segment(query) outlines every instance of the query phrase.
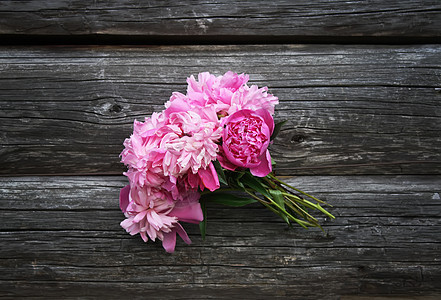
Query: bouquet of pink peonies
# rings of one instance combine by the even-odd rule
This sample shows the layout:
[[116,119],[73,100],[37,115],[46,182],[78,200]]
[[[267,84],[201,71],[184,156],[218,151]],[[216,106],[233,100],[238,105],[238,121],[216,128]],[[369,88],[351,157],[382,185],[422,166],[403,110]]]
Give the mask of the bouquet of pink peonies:
[[[124,174],[129,178],[129,184],[120,191],[120,207],[126,218],[120,225],[131,235],[139,233],[144,241],[160,239],[166,252],[174,252],[177,234],[189,245],[191,242],[181,223],[186,222],[200,224],[201,234],[205,239],[206,221],[206,202],[212,202],[236,207],[259,202],[281,217],[289,224],[294,221],[305,228],[309,226],[320,227],[318,220],[309,213],[308,209],[318,210],[330,217],[335,218],[320,205],[321,201],[283,182],[272,174],[272,162],[268,147],[279,131],[283,123],[275,124],[273,119],[274,107],[278,102],[278,98],[267,93],[267,87],[247,86],[249,75],[230,72],[218,77],[206,72],[198,74],[198,81],[192,76],[187,79],[188,86],[186,95],[175,91],[162,112],[153,114],[143,122],[134,121],[134,131],[130,138],[124,141],[125,149],[121,152],[122,162],[129,168]],[[243,196],[238,195],[237,191],[242,192]]]

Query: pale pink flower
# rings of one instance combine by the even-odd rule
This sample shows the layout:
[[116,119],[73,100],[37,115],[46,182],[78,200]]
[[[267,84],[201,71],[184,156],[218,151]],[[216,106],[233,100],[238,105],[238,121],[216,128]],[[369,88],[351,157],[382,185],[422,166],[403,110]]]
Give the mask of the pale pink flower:
[[200,73],[197,82],[193,76],[187,79],[188,86],[187,91],[187,95],[190,103],[202,106],[214,104],[219,107],[219,111],[229,106],[231,102],[232,95],[248,82],[249,76],[245,74],[241,74],[239,75],[231,71],[229,71],[222,76],[216,77],[208,72]]
[[219,161],[224,168],[231,170],[238,168],[249,168],[251,173],[255,176],[262,177],[266,176],[272,170],[270,153],[267,148],[270,142],[270,137],[274,128],[274,122],[272,117],[268,111],[264,109],[254,111],[245,109],[236,112],[226,119],[223,135],[222,152],[223,156],[219,155]]
[[187,79],[188,86],[186,95],[179,93],[174,93],[166,105],[168,109],[183,111],[193,110],[197,111],[203,108],[213,108],[220,119],[243,109],[248,109],[252,110],[265,109],[271,114],[274,114],[274,107],[278,102],[278,98],[272,95],[267,93],[267,87],[259,88],[253,84],[250,88],[247,84],[249,76],[245,74],[239,74],[229,71],[222,76],[216,77],[208,72],[200,73],[197,80],[192,76]]
[[204,109],[199,113],[188,111],[169,111],[159,114],[154,114],[143,123],[135,120],[134,131],[130,138],[125,140],[124,144],[125,148],[121,154],[122,160],[128,167],[128,171],[124,173],[129,179],[132,185],[153,187],[167,184],[171,190],[170,182],[175,182],[188,173],[198,174],[201,169],[199,177],[202,183],[207,183],[206,187],[212,190],[219,188],[218,184],[212,184],[213,180],[206,177],[212,173],[204,171],[210,169],[211,162],[217,158],[218,143],[221,138],[222,131],[214,110]]
[[168,117],[173,113],[186,112],[191,111],[198,114],[203,120],[210,122],[218,122],[217,110],[217,105],[210,103],[206,101],[199,101],[191,98],[178,92],[174,92],[169,101],[165,103],[166,110],[165,108],[164,114]]
[[209,122],[203,119],[195,112],[190,111],[186,112],[178,112],[170,114],[167,127],[174,128],[163,136],[160,144],[160,148],[165,151],[163,161],[164,175],[179,178],[190,172],[195,174],[200,170],[205,170],[217,156],[218,147],[217,143],[221,137],[222,130],[217,122]]
[[267,87],[259,88],[255,85],[250,86],[252,87],[245,86],[237,91],[232,95],[230,105],[227,111],[227,115],[231,115],[236,112],[244,109],[255,110],[265,109],[267,111],[272,115],[274,114],[274,107],[278,102],[278,98],[272,95],[267,93],[268,89]]
[[203,220],[203,216],[201,208],[198,202],[199,196],[197,192],[188,191],[182,201],[176,202],[170,201],[171,196],[169,192],[161,189],[148,189],[137,186],[127,186],[120,191],[120,207],[127,219],[121,222],[121,226],[132,235],[139,233],[144,241],[147,242],[149,238],[154,242],[157,238],[163,242],[163,246],[167,252],[173,252],[175,247],[177,232],[187,244],[192,243],[179,221],[194,223],[198,223]]

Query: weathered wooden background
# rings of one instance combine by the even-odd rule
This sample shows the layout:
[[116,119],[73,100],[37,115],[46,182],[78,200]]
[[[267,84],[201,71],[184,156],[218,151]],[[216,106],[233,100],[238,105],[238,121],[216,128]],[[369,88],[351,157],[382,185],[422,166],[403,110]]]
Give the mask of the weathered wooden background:
[[[440,299],[441,289],[441,1],[238,1],[93,1],[43,1],[0,1],[0,203],[0,298],[63,298],[246,299],[364,299],[391,297],[401,299]],[[186,227],[193,241],[189,247],[179,240],[175,254],[166,254],[159,243],[143,243],[139,237],[130,237],[118,224],[124,218],[118,207],[118,190],[126,184],[119,158],[124,138],[130,136],[133,119],[140,120],[161,108],[173,91],[185,92],[186,77],[205,71],[221,75],[228,70],[248,73],[252,83],[268,87],[280,100],[275,119],[289,119],[271,150],[277,163],[277,174],[289,176],[289,182],[330,202],[336,221],[322,220],[326,231],[287,228],[281,220],[259,205],[235,209],[211,205],[209,209],[207,240],[202,242],[196,225]]]

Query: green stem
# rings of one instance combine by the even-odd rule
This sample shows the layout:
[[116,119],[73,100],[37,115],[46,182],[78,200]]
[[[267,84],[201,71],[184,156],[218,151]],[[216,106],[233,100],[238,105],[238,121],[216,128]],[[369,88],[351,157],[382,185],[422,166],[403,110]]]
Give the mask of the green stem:
[[282,181],[275,176],[271,173],[268,176],[274,180],[296,191],[318,202],[323,204],[327,204],[327,203],[314,197],[286,183]]
[[266,177],[263,177],[263,179],[272,187],[270,188],[281,190],[283,193],[284,189],[282,188],[281,188],[278,186],[273,182]]
[[306,200],[302,198],[297,197],[297,196],[285,193],[283,193],[283,195],[291,200],[299,203],[309,208],[316,209],[320,209],[316,206],[319,204],[315,204]]
[[[291,195],[286,193],[282,193],[283,195],[292,201],[295,201],[301,204],[310,208],[316,209],[320,211],[333,219],[335,219],[335,217],[318,204],[319,203],[315,204],[307,200],[299,198],[295,196],[294,197]],[[293,198],[295,199],[292,199]]]
[[330,218],[335,219],[335,216],[334,216],[323,208],[318,204],[317,205],[319,210],[323,213],[330,217]]
[[[290,214],[283,208],[278,205],[275,201],[270,198],[266,197],[270,202],[266,202],[266,201],[258,197],[252,193],[245,189],[245,192],[258,201],[264,205],[272,211],[278,215],[281,216],[282,214],[287,216],[287,217],[293,221],[294,221],[307,230],[307,226],[315,227],[320,226],[317,224],[312,224],[312,223],[301,220],[294,217]],[[279,210],[278,210],[271,206],[272,205],[276,206]]]
[[272,203],[270,202],[268,202],[258,197],[252,193],[250,192],[246,189],[244,191],[249,195],[261,203],[264,204],[268,205]]
[[314,221],[317,222],[318,220],[314,217],[311,215],[306,211],[299,206],[294,201],[287,199],[288,201],[284,203],[289,206],[292,210],[296,212],[297,214],[302,215],[302,214],[308,217]]
[[[270,204],[264,203],[262,204],[265,206],[277,215],[281,217],[282,219],[283,217],[283,213],[270,206]],[[306,226],[299,223],[299,226],[300,224],[303,228],[307,229],[307,227]]]
[[283,208],[277,203],[271,199],[270,199],[272,204],[276,206],[280,211],[293,221],[297,222],[300,225],[305,228],[308,228],[302,224],[304,224],[309,226],[316,227],[317,225],[298,219],[294,217]]

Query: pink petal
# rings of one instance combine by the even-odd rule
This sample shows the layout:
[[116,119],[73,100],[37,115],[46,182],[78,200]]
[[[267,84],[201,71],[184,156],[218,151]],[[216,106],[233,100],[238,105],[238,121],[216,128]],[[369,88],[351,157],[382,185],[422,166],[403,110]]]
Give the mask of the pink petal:
[[237,167],[237,166],[232,163],[226,158],[224,157],[225,153],[221,145],[219,147],[219,153],[217,157],[217,158],[219,162],[223,168],[228,170],[235,171]]
[[180,222],[181,221],[189,223],[198,223],[202,221],[203,219],[203,213],[201,208],[200,203],[197,202],[190,205],[179,207],[175,206],[171,212],[170,211],[169,216],[173,216],[178,218]]
[[145,210],[141,212],[136,215],[133,220],[134,223],[137,223],[146,217],[147,211],[148,210]]
[[268,139],[269,137],[273,133],[274,127],[274,120],[270,113],[265,109],[259,109],[261,110],[257,110],[256,113],[263,118],[269,129],[269,134]]
[[138,224],[133,223],[128,229],[126,229],[127,233],[128,231],[131,236],[138,234],[140,231],[140,226],[139,228]]
[[248,109],[245,109],[238,111],[228,117],[227,121],[228,123],[232,123],[240,121],[243,119],[249,118],[248,117],[248,116],[253,114],[253,111]]
[[156,241],[155,240],[157,236],[158,231],[157,231],[151,226],[146,226],[146,231],[148,235],[152,241]]
[[220,86],[223,87],[227,87],[231,89],[236,90],[242,86],[242,85],[248,81],[249,77],[248,75],[242,74],[239,75],[231,71],[227,71],[222,77],[220,82]]
[[261,162],[257,167],[251,168],[250,169],[251,174],[258,177],[264,177],[269,174],[272,170],[271,159],[269,151],[267,150],[265,154],[260,157],[261,161]]
[[121,189],[120,194],[119,201],[120,199],[120,208],[123,213],[125,213],[127,210],[127,206],[128,208],[129,201],[130,185],[128,185]]
[[127,230],[129,227],[133,225],[133,223],[132,219],[126,219],[124,220],[120,223],[120,225],[121,227]]
[[213,191],[219,188],[221,186],[220,185],[217,173],[214,166],[212,162],[211,162],[208,167],[207,169],[199,169],[198,174],[204,185],[207,188],[211,191]]
[[[239,167],[243,167],[254,168],[258,167],[259,163],[259,162],[254,163],[250,162],[245,163],[235,157],[235,156],[231,151],[229,147],[227,147],[223,146],[224,151],[226,159],[227,161],[228,159],[229,163],[235,165]],[[225,168],[228,169],[228,168],[226,167],[230,165],[225,164]],[[242,156],[245,154],[241,153]],[[240,149],[238,150],[243,150],[241,149]],[[263,150],[264,149],[260,150],[263,151]]]
[[199,176],[196,174],[191,173],[193,172],[189,172],[187,176],[187,181],[191,188],[195,189],[196,188],[199,186],[200,180]]
[[178,112],[183,112],[188,111],[191,109],[185,96],[186,95],[180,94],[182,93],[174,92],[172,96],[169,103],[167,104],[168,106],[166,110],[165,111],[165,115],[168,117],[170,114]]
[[147,243],[148,239],[147,236],[145,232],[140,232],[141,237],[145,243],[146,241]]
[[174,229],[184,241],[187,244],[191,244],[191,241],[183,227],[178,223],[176,223],[176,227]]
[[162,244],[164,249],[169,253],[173,253],[175,249],[176,241],[176,231],[174,228],[172,231],[168,233],[164,233],[163,236]]

